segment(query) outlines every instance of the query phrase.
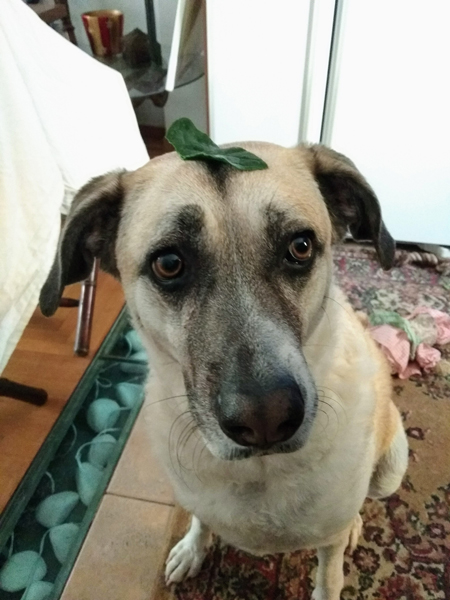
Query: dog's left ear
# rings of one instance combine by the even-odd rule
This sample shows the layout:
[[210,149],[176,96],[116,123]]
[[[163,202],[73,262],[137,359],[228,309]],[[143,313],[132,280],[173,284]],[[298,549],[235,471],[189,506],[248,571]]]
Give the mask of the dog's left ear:
[[351,160],[323,145],[314,145],[305,147],[311,169],[327,206],[333,226],[338,238],[342,238],[348,230],[356,241],[371,240],[375,246],[380,263],[385,270],[393,266],[395,251],[395,242],[387,230],[382,220],[380,204],[373,190],[355,166]]
[[65,286],[83,280],[89,276],[96,258],[100,258],[100,265],[103,270],[117,277],[118,273],[115,257],[115,246],[123,202],[123,189],[121,181],[121,173],[114,172],[93,179],[80,190],[74,199],[61,234],[55,259],[47,279],[41,291],[39,302],[42,313],[46,316],[52,316],[57,309]]

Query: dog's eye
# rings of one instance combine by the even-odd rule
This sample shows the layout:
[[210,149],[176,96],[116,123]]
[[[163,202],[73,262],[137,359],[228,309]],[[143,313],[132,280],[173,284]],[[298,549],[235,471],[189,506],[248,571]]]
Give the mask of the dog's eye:
[[285,259],[289,262],[298,264],[302,264],[309,260],[312,256],[313,250],[313,244],[310,235],[307,233],[296,235],[289,245],[287,255],[286,253]]
[[152,269],[157,278],[161,280],[169,280],[180,276],[183,269],[183,261],[181,257],[173,252],[168,252],[168,253],[160,255],[152,261]]

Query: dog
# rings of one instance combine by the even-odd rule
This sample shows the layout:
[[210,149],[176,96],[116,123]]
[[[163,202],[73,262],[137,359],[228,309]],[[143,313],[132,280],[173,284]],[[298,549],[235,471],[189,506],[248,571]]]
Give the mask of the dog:
[[133,323],[148,353],[151,372],[146,389],[146,417],[153,445],[170,478],[178,502],[193,515],[189,531],[168,555],[165,572],[168,585],[198,574],[213,531],[231,545],[256,555],[317,547],[318,568],[313,599],[338,600],[343,584],[343,556],[348,546],[354,548],[361,531],[360,510],[366,497],[383,498],[397,490],[407,467],[408,447],[400,415],[391,398],[390,372],[386,361],[333,279],[332,246],[349,232],[355,240],[372,240],[382,267],[391,268],[396,247],[382,220],[380,206],[373,190],[348,158],[322,145],[304,145],[289,149],[266,143],[247,143],[242,146],[267,162],[268,169],[246,172],[208,161],[184,161],[174,152],[155,159],[136,171],[110,173],[89,182],[75,198],[60,240],[57,256],[39,301],[45,315],[54,314],[65,285],[87,278],[96,257],[103,269],[121,279]]

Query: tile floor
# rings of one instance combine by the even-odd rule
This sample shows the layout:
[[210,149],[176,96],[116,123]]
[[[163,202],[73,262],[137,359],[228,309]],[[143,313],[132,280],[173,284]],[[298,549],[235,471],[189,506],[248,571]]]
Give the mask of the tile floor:
[[144,424],[143,415],[141,411],[120,459],[62,595],[62,600],[150,600],[158,569],[164,558],[164,543],[174,504],[171,487],[152,455]]

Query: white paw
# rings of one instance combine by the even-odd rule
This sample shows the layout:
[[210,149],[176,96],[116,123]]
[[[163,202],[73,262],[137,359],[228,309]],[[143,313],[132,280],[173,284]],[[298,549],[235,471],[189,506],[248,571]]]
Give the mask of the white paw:
[[187,578],[195,577],[201,569],[201,566],[206,555],[206,551],[205,547],[199,544],[195,536],[190,536],[189,533],[173,547],[166,561],[165,577],[167,585],[179,582]]
[[322,588],[315,588],[312,594],[311,599],[314,600],[325,600],[324,592],[323,592]]
[[348,550],[351,554],[355,550],[358,544],[359,537],[361,537],[363,522],[361,517],[359,513],[354,519],[350,529],[349,536]]
[[311,598],[313,600],[339,600],[340,598],[340,594],[338,591],[337,596],[335,593],[331,593],[327,592],[324,588],[320,587],[316,587],[313,592]]

